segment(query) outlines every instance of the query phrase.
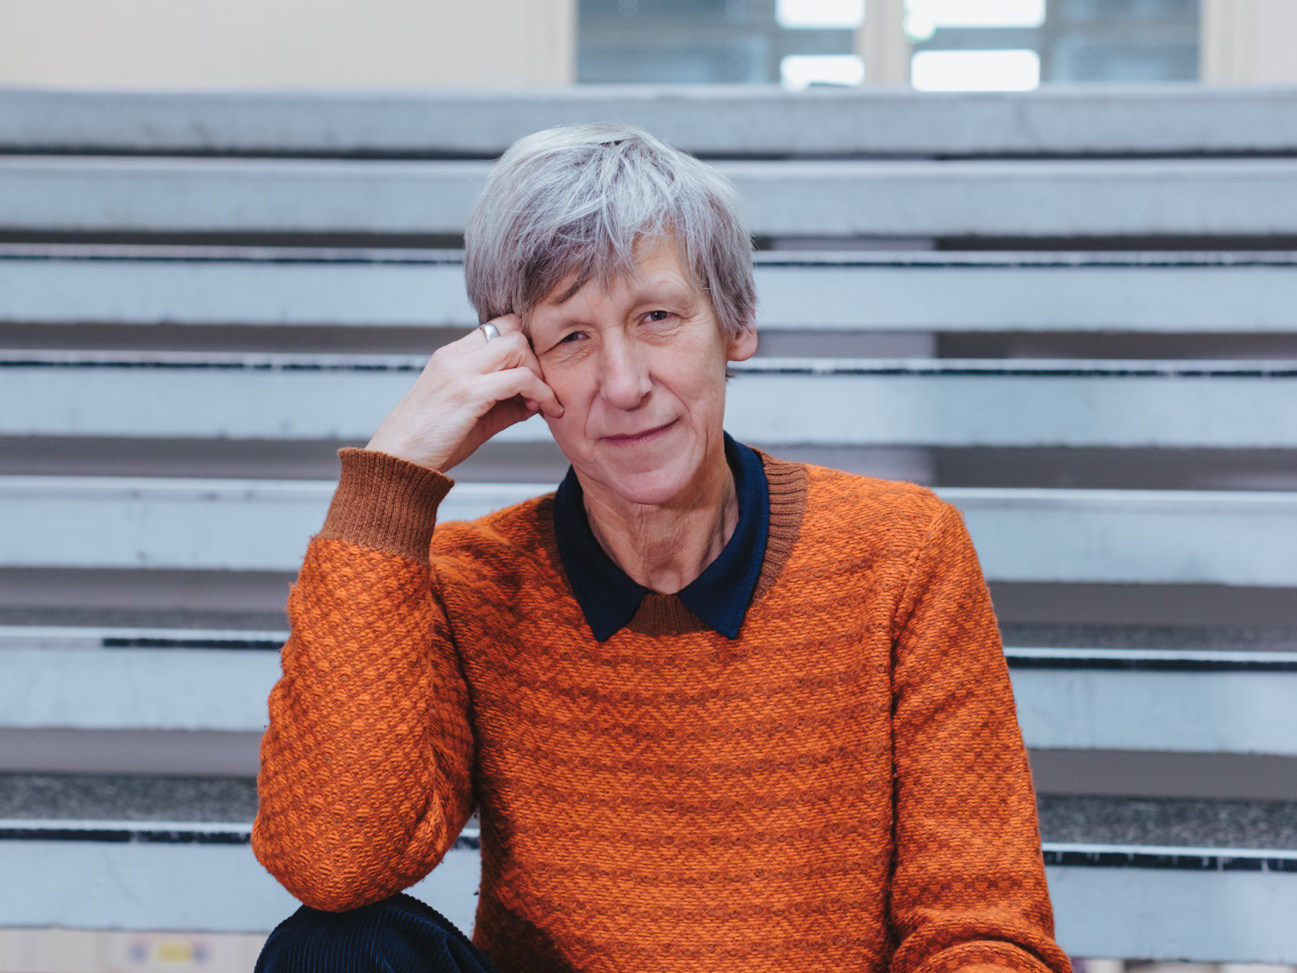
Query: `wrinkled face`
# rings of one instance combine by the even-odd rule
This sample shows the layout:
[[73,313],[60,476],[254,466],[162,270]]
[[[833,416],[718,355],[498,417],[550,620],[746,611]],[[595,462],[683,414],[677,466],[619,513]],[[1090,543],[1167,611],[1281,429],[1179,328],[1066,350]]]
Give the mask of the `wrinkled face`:
[[527,315],[527,330],[545,379],[565,409],[561,419],[546,419],[556,443],[573,466],[588,497],[593,501],[652,506],[687,505],[705,494],[707,485],[724,473],[723,425],[726,362],[748,359],[756,351],[756,332],[750,328],[735,339],[723,335],[710,306],[671,240],[654,240],[637,249],[637,273],[617,276],[606,289],[600,281],[591,281],[562,303],[546,299]]

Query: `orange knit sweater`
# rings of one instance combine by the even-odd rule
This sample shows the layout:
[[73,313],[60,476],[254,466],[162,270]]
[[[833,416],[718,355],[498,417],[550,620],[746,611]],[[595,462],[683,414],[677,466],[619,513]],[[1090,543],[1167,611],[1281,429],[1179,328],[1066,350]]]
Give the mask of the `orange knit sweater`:
[[432,526],[451,480],[383,454],[344,450],[344,473],[323,531],[312,542],[289,603],[292,628],[264,742],[254,849],[263,863],[294,895],[318,909],[341,910],[384,898],[416,882],[439,861],[476,805],[482,822],[482,886],[474,938],[503,971],[943,971],[966,967],[1066,972],[1068,960],[1054,944],[1030,779],[992,609],[975,555],[958,514],[924,489],[765,458],[771,501],[770,537],[760,578],[739,639],[732,641],[705,627],[672,596],[648,595],[631,624],[602,644],[593,639],[563,574],[553,535],[551,494],[475,521]]

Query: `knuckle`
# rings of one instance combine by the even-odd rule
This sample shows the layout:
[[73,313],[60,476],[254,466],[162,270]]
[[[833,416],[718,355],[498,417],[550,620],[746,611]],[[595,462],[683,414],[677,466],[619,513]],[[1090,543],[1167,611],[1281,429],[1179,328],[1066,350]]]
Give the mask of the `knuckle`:
[[509,331],[501,334],[497,340],[505,343],[503,347],[515,352],[528,348],[527,338],[519,331]]

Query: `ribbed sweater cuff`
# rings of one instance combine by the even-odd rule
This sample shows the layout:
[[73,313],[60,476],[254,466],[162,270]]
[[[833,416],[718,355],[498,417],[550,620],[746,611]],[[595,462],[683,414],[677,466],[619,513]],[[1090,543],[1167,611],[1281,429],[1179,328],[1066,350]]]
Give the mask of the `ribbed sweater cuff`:
[[400,555],[427,563],[439,505],[455,482],[441,472],[377,451],[352,448],[339,450],[341,475],[322,529],[317,537],[344,540],[363,546]]

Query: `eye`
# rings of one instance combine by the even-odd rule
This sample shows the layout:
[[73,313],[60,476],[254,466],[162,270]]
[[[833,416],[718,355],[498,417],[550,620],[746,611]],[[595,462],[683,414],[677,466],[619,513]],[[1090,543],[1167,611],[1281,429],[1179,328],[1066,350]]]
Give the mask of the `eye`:
[[648,312],[645,316],[646,321],[657,323],[669,320],[672,316],[672,312],[660,309]]
[[561,337],[556,344],[572,343],[584,337],[583,333],[578,331],[574,331],[566,334]]

